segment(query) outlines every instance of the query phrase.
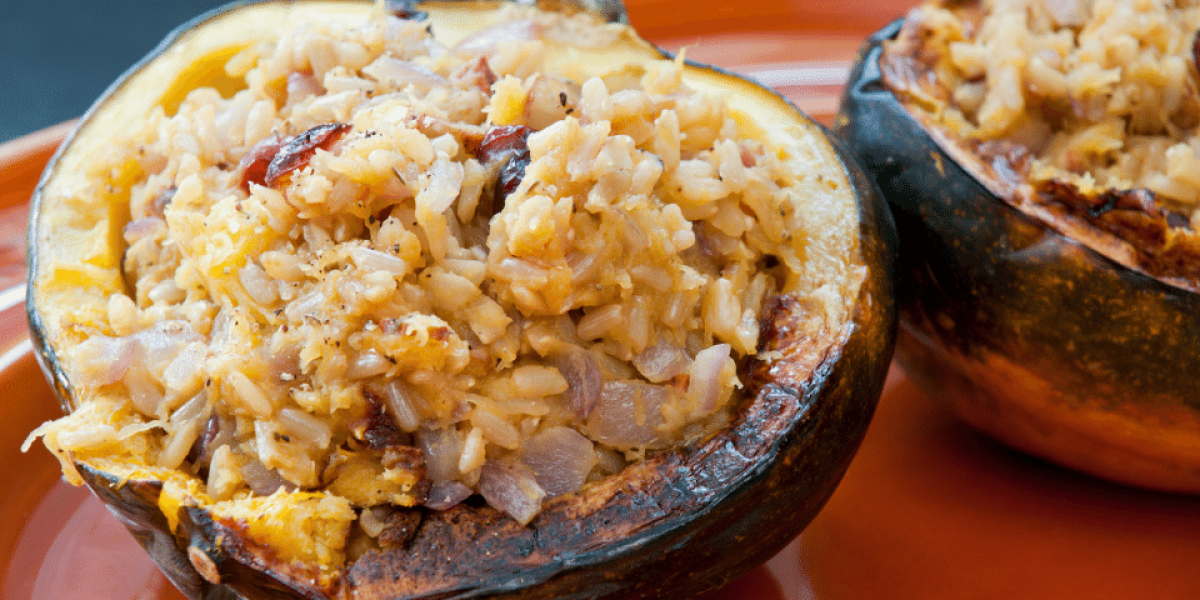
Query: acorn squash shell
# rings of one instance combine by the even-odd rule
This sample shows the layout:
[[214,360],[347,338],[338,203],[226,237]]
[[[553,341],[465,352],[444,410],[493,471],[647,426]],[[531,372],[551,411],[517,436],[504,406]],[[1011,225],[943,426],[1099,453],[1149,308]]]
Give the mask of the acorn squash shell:
[[886,86],[879,66],[883,44],[900,33],[903,21],[896,21],[873,35],[864,45],[851,75],[834,128],[881,189],[892,210],[904,245],[900,260],[898,361],[932,395],[943,400],[968,424],[1018,449],[1110,481],[1168,491],[1200,493],[1200,360],[1200,296],[1119,263],[1058,231],[1053,225],[1027,214],[993,191],[1006,186],[988,184],[989,167],[959,149],[941,144]]
[[[658,453],[580,492],[550,500],[527,528],[491,509],[461,505],[445,512],[423,511],[419,527],[404,547],[371,553],[348,565],[332,582],[323,582],[310,571],[280,562],[228,523],[218,522],[201,506],[182,506],[173,531],[158,505],[162,482],[151,479],[126,480],[85,463],[75,463],[84,481],[125,525],[182,593],[192,598],[277,597],[308,598],[462,598],[485,597],[546,598],[689,597],[720,586],[771,557],[799,533],[830,496],[859,445],[879,397],[891,357],[895,334],[894,283],[895,228],[877,190],[827,131],[777,95],[743,78],[691,63],[689,69],[703,70],[733,91],[784,107],[801,127],[830,142],[829,153],[839,157],[858,203],[859,252],[867,269],[850,322],[821,341],[803,338],[795,325],[803,306],[787,299],[777,304],[763,325],[764,340],[785,357],[770,364],[748,363],[741,368],[746,394],[729,428],[692,446]],[[38,228],[42,191],[71,150],[70,138],[48,166],[31,205],[28,313],[36,352],[66,411],[72,408],[70,384],[51,344],[41,312],[36,276],[40,260]],[[125,81],[166,53],[180,36],[215,19],[234,6],[185,24],[110,89],[85,116],[78,131],[86,131],[99,106],[121,101]],[[623,20],[623,12],[605,3],[600,10],[611,20]],[[828,342],[825,353],[810,349]]]

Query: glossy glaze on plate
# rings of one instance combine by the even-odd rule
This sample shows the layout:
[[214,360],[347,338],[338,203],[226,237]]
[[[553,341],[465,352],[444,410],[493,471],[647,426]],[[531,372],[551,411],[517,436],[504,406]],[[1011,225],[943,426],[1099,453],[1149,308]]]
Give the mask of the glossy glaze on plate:
[[[1200,598],[1200,499],[1135,491],[1100,482],[1011,453],[961,425],[895,370],[864,444],[837,491],[805,533],[771,561],[704,600],[763,600],[912,598],[1041,599],[1108,598],[1169,600]],[[56,462],[38,444],[25,455],[18,448],[30,429],[57,415],[57,403],[29,352],[18,285],[21,280],[25,204],[42,166],[67,130],[61,128],[0,145],[0,393],[0,473],[7,475],[0,489],[0,598],[15,600],[93,598],[180,599],[137,544],[88,492],[61,483]],[[722,6],[710,1],[683,5],[681,0],[629,2],[632,19],[652,39],[673,50],[687,45],[689,57],[754,74],[783,90],[794,102],[827,124],[833,115],[838,89],[860,40],[902,12],[909,3],[892,1],[862,7],[844,3],[804,4],[760,1]]]

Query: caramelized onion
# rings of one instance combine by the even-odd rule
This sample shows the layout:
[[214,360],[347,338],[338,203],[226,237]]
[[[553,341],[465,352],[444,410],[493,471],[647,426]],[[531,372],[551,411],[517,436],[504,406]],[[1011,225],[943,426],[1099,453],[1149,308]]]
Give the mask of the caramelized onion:
[[240,159],[238,169],[241,173],[241,188],[248,193],[251,184],[266,186],[265,180],[270,163],[285,142],[282,138],[273,136],[259,141]]
[[317,149],[327,150],[351,129],[351,125],[340,123],[329,123],[314,127],[289,140],[278,148],[278,152],[272,157],[263,178],[265,185],[269,187],[273,186],[284,176],[307,165]]

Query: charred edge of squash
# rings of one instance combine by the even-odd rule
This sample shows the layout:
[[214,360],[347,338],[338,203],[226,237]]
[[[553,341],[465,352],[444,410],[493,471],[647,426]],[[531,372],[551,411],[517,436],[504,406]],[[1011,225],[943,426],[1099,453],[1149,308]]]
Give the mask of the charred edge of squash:
[[[213,574],[205,573],[193,562],[193,569],[210,583],[232,590],[254,590],[262,597],[284,597],[317,600],[339,597],[341,578],[322,575],[316,567],[299,563],[286,563],[279,559],[272,548],[251,539],[244,523],[215,519],[206,508],[198,506],[181,507],[179,539],[188,540],[189,547],[202,551],[211,563]],[[218,579],[214,582],[212,574]]]

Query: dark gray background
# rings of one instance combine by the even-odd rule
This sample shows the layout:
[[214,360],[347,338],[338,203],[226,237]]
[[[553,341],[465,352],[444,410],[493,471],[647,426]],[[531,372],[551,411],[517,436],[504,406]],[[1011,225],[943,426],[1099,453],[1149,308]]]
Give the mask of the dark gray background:
[[149,52],[174,28],[198,15],[225,4],[227,0],[134,0],[81,2],[77,0],[28,0],[7,2],[0,12],[0,143],[57,123],[80,116],[113,80]]

